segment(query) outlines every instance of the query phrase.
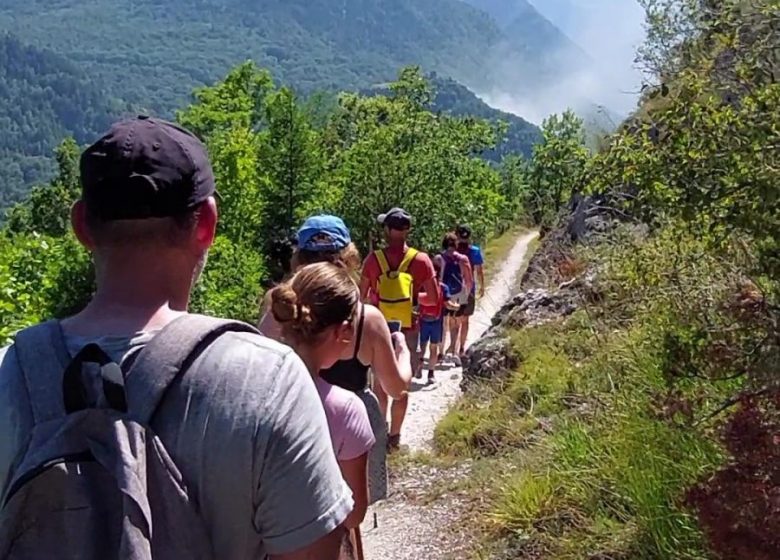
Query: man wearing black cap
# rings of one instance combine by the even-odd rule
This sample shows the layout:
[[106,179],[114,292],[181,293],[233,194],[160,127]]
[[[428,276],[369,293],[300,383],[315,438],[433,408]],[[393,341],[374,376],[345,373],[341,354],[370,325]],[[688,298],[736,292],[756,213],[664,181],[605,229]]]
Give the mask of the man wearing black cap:
[[[342,534],[338,528],[353,508],[351,494],[339,474],[322,405],[303,362],[289,349],[255,333],[226,332],[206,345],[165,394],[149,423],[181,472],[190,496],[195,497],[216,558],[247,559],[265,558],[292,559],[315,558],[336,559]],[[136,363],[148,355],[140,350],[151,344],[162,329],[196,319],[186,313],[192,288],[203,268],[216,231],[215,179],[203,144],[189,132],[164,121],[141,117],[116,123],[104,137],[86,150],[81,159],[82,198],[72,208],[72,224],[77,237],[94,256],[97,292],[83,311],[52,326],[52,344],[67,358],[89,344],[96,343],[118,364]],[[28,441],[48,386],[62,387],[62,370],[36,374],[43,383],[31,384],[24,351],[19,342],[0,351],[0,484],[6,488],[16,458]]]
[[[400,271],[408,271],[412,281],[411,294],[412,300],[409,304],[409,313],[413,316],[401,318],[409,349],[411,353],[412,370],[416,375],[421,367],[421,357],[419,351],[419,325],[411,309],[417,302],[417,295],[422,292],[433,295],[429,304],[438,306],[439,287],[432,261],[428,255],[408,246],[407,241],[411,230],[412,216],[401,208],[394,208],[378,216],[377,221],[383,228],[387,246],[382,250],[369,254],[364,263],[361,280],[361,296],[365,301],[370,295],[379,296],[380,309],[388,320],[395,320],[399,318],[396,314],[390,315],[383,307],[380,278],[395,275]],[[392,450],[400,446],[400,435],[408,404],[408,396],[401,400],[394,400],[391,407],[391,422],[388,439],[388,447]],[[379,386],[376,392],[385,415],[388,407],[388,397]]]

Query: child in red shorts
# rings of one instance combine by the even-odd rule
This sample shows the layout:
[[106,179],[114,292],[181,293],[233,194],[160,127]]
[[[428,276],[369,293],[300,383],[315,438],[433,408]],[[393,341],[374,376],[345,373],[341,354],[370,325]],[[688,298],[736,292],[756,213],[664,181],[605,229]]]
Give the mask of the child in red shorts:
[[[444,336],[444,317],[445,305],[451,298],[450,288],[445,284],[439,281],[440,297],[436,306],[430,306],[423,304],[426,300],[426,294],[420,294],[419,300],[420,332],[420,338],[421,356],[425,356],[429,342],[430,344],[430,357],[428,363],[428,374],[427,385],[435,383],[435,369],[439,360],[440,351]],[[441,259],[434,258],[433,263],[437,278],[441,278]],[[419,371],[415,372],[415,378],[422,378],[422,365]]]

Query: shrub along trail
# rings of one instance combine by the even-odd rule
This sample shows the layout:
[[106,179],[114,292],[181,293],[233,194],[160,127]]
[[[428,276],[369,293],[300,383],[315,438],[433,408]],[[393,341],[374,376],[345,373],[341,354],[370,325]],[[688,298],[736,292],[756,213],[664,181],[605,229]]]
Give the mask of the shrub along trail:
[[[394,477],[391,483],[391,497],[368,512],[363,528],[364,547],[367,560],[386,558],[417,560],[432,560],[450,558],[468,545],[452,524],[460,515],[456,496],[431,502],[426,499],[437,487],[443,488],[463,473],[451,470],[444,472],[434,467],[417,466],[406,470],[400,478]],[[415,379],[401,442],[412,453],[430,451],[435,427],[459,395],[462,372],[460,368],[437,372],[437,384],[427,388]],[[468,340],[469,345],[479,339],[490,326],[492,317],[511,296],[516,277],[525,261],[529,245],[537,236],[536,231],[520,236],[502,266],[497,268],[483,298],[479,300],[476,313],[472,320]],[[379,526],[374,527],[374,513]],[[451,531],[442,530],[451,526]]]

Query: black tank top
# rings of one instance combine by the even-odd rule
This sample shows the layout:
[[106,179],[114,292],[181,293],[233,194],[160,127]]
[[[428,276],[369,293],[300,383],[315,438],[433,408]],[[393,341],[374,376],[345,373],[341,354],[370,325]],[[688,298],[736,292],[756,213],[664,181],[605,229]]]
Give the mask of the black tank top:
[[358,356],[362,340],[365,315],[365,305],[361,305],[360,317],[359,320],[354,354],[352,358],[338,361],[330,368],[320,371],[320,377],[330,384],[340,387],[353,392],[361,392],[368,387],[368,374],[369,366],[365,365],[359,360]]

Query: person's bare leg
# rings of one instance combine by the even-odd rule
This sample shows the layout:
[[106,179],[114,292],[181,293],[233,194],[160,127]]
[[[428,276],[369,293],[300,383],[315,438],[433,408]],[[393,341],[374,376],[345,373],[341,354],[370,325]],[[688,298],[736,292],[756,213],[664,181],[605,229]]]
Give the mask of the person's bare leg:
[[449,354],[456,356],[458,355],[457,348],[460,336],[459,334],[460,328],[460,318],[456,316],[452,316],[450,319],[450,341],[448,351]]
[[428,380],[432,381],[438,364],[441,344],[433,344],[432,342],[429,360],[428,375]]
[[422,377],[423,364],[424,358],[428,348],[428,342],[423,343],[425,344],[421,344],[420,353],[419,367],[414,373],[415,378],[419,378]]
[[[388,448],[393,449],[398,448],[400,443],[400,436],[408,406],[408,394],[405,398],[398,400],[393,400],[390,409],[391,423],[388,438]],[[418,349],[419,341],[419,331],[405,331],[407,345],[410,351],[412,371],[417,372],[420,366],[420,354]]]
[[434,371],[439,361],[439,357],[441,344],[431,344],[431,348],[429,362],[429,370]]
[[468,316],[461,317],[460,336],[459,350],[460,354],[464,354],[466,350],[467,341],[470,324],[470,317]]
[[393,400],[392,404],[390,408],[391,422],[389,434],[389,438],[391,439],[395,438],[397,440],[400,436],[408,406],[408,395],[399,400]]
[[388,402],[389,398],[385,391],[380,382],[375,378],[375,381],[373,385],[373,391],[378,401],[382,416],[385,422],[387,422],[388,414]]

